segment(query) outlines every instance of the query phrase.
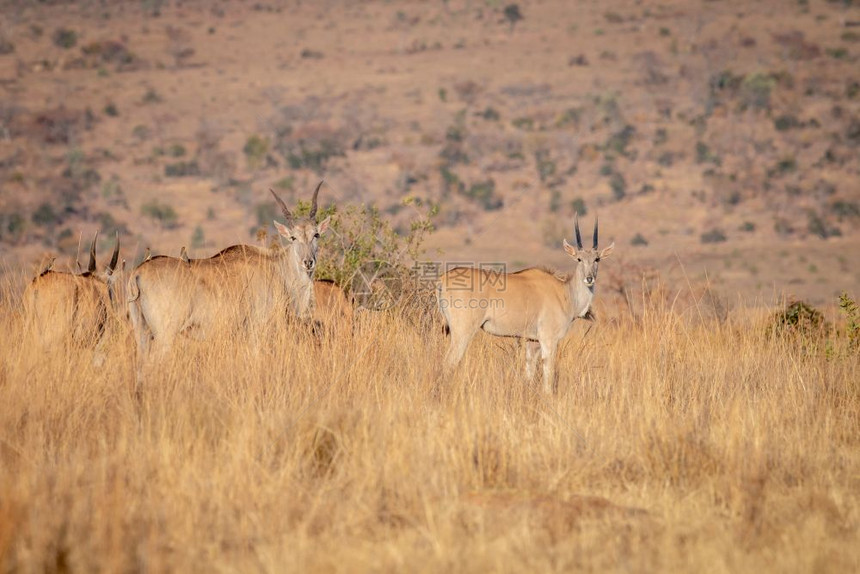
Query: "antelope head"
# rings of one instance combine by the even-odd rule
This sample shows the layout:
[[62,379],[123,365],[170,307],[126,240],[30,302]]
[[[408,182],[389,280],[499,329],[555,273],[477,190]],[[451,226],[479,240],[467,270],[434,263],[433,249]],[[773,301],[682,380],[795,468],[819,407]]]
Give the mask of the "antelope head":
[[324,181],[320,181],[313,193],[310,210],[307,217],[298,218],[293,215],[278,195],[270,189],[286,220],[286,225],[274,220],[275,227],[281,237],[288,242],[299,268],[310,276],[313,275],[317,263],[318,241],[321,234],[325,232],[329,225],[330,217],[325,218],[322,222],[316,223],[318,193]]
[[598,264],[602,258],[607,257],[614,248],[614,242],[602,250],[598,250],[598,221],[596,217],[595,221],[593,235],[593,246],[589,250],[583,247],[578,221],[578,214],[575,214],[575,229],[576,247],[570,245],[565,239],[563,242],[564,250],[573,258],[577,261],[577,267],[575,276],[581,278],[586,287],[590,289],[594,288],[598,272]]

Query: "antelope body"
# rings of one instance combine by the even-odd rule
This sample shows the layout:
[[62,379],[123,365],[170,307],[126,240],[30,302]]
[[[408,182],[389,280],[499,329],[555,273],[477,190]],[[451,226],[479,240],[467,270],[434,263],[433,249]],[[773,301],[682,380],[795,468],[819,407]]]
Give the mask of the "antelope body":
[[120,246],[118,237],[111,260],[104,273],[97,273],[96,252],[97,232],[90,250],[90,260],[87,270],[81,273],[62,272],[53,270],[53,260],[25,288],[23,300],[28,332],[45,348],[53,348],[66,344],[78,347],[93,347],[102,342],[108,322],[113,312],[119,310],[118,278],[117,267]]
[[555,358],[559,342],[565,337],[575,319],[588,317],[594,293],[599,261],[613,250],[614,243],[601,251],[597,249],[598,227],[595,221],[592,249],[583,249],[577,220],[575,226],[577,244],[575,248],[563,240],[564,250],[577,262],[574,271],[564,276],[539,268],[532,268],[509,274],[464,267],[455,268],[443,274],[438,285],[438,302],[452,338],[444,362],[449,370],[458,364],[472,339],[479,329],[496,336],[516,337],[526,340],[527,375],[533,377],[539,351],[543,362],[543,390],[548,393],[555,389]]
[[314,304],[313,274],[316,266],[317,240],[328,225],[328,218],[318,224],[315,219],[320,182],[313,194],[311,209],[308,218],[295,218],[280,198],[272,191],[288,223],[274,222],[277,231],[286,240],[286,245],[267,248],[244,245],[231,246],[207,259],[189,259],[186,254],[178,258],[159,256],[144,260],[131,274],[128,285],[129,313],[139,350],[144,356],[152,350],[163,351],[171,346],[177,335],[184,334],[198,338],[205,338],[218,331],[230,333],[242,328],[257,334],[274,319],[292,317],[303,321],[312,319]]
[[314,280],[314,287],[315,306],[314,319],[322,324],[327,330],[336,331],[341,330],[348,332],[352,332],[354,308],[353,302],[337,284],[329,280]]

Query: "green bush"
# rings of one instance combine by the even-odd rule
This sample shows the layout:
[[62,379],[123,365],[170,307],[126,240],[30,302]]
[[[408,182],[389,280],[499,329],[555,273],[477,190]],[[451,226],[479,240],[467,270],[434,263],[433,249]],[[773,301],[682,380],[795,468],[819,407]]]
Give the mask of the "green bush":
[[[427,235],[433,231],[432,219],[437,213],[436,207],[411,198],[403,201],[403,208],[411,207],[415,209],[415,217],[410,221],[408,231],[400,234],[376,207],[364,205],[351,205],[341,209],[332,206],[321,210],[318,220],[331,215],[329,230],[320,238],[320,251],[317,278],[331,280],[355,296],[359,303],[370,308],[386,307],[396,303],[406,303],[413,299],[417,292],[430,286],[421,284],[416,277],[414,264],[423,253],[422,244]],[[296,215],[306,214],[309,205],[301,202]]]
[[205,237],[204,232],[201,226],[197,225],[194,229],[191,239],[191,248],[200,248],[204,247],[205,243]]
[[715,243],[719,243],[727,241],[727,238],[724,232],[716,228],[704,233],[700,237],[700,242],[706,244]]
[[201,173],[198,163],[193,160],[191,161],[181,161],[174,163],[165,165],[164,171],[165,177],[178,177],[199,176]]
[[821,335],[825,326],[824,315],[811,305],[802,301],[793,301],[782,310],[777,312],[772,316],[769,327],[771,334],[800,335]]
[[750,108],[760,110],[770,109],[771,93],[777,82],[772,75],[763,73],[756,73],[745,76],[741,83],[740,88],[741,105],[743,109]]
[[621,201],[626,195],[626,181],[622,174],[616,171],[612,175],[610,178],[610,187],[612,191],[613,197],[616,201]]
[[149,217],[157,221],[166,229],[171,229],[178,226],[178,216],[173,207],[166,203],[162,203],[155,199],[144,204],[141,208],[141,213],[145,216]]
[[479,114],[479,116],[488,121],[496,121],[500,120],[500,115],[498,111],[491,107],[487,107],[484,111]]
[[495,194],[495,183],[492,178],[487,180],[473,183],[465,193],[465,195],[482,206],[487,211],[492,211],[502,208],[504,203],[502,199]]
[[856,350],[860,350],[860,308],[855,301],[848,296],[847,292],[843,291],[840,295],[839,300],[839,305],[846,318],[846,333],[848,340],[849,348]]
[[78,38],[77,33],[73,30],[65,28],[60,28],[54,31],[52,38],[53,43],[58,47],[65,49],[73,48],[77,43]]
[[289,146],[285,151],[284,156],[289,166],[293,169],[307,168],[312,170],[318,174],[322,174],[325,170],[330,160],[336,157],[345,157],[345,150],[337,141],[332,138],[324,138],[316,142],[300,142],[297,144]]
[[249,169],[255,170],[262,166],[269,152],[270,142],[268,138],[263,138],[255,134],[248,138],[243,148]]
[[47,202],[44,202],[34,211],[31,217],[33,223],[39,226],[49,226],[58,223],[58,217],[51,204]]

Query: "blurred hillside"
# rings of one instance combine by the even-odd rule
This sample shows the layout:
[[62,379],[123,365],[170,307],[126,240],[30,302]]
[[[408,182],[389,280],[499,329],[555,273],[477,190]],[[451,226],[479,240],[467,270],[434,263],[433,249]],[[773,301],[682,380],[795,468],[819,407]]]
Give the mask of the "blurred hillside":
[[443,2],[145,2],[3,2],[0,21],[0,252],[6,268],[29,270],[47,251],[73,258],[81,234],[121,232],[130,262],[147,248],[174,255],[186,244],[194,256],[206,256],[231,243],[250,242],[277,212],[266,189],[276,188],[288,203],[306,198],[317,180],[325,176],[322,204],[369,203],[405,231],[420,205],[438,207],[428,259],[506,261],[512,268],[535,264],[566,265],[560,241],[572,235],[572,216],[578,210],[589,231],[593,215],[600,214],[602,244],[615,240],[617,258],[605,264],[605,287],[618,293],[643,273],[671,282],[707,282],[724,296],[769,302],[783,293],[820,302],[860,284],[860,14],[855,2],[822,0],[605,2],[454,0]]

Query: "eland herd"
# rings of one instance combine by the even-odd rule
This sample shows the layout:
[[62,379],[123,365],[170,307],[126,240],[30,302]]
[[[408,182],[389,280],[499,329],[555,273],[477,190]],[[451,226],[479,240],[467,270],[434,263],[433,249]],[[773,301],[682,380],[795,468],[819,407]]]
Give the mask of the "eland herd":
[[[91,245],[87,270],[73,273],[53,270],[53,258],[25,288],[23,299],[26,330],[45,350],[67,344],[97,349],[96,362],[103,361],[102,349],[111,317],[129,321],[136,345],[140,376],[142,365],[163,356],[180,335],[203,340],[218,334],[234,334],[240,331],[248,336],[259,336],[283,319],[305,325],[319,323],[352,330],[354,304],[340,287],[331,281],[314,279],[320,237],[329,227],[330,217],[317,222],[317,202],[322,181],[315,187],[307,217],[295,216],[277,194],[270,190],[286,222],[273,221],[282,243],[269,248],[234,244],[207,258],[190,258],[183,247],[178,257],[144,255],[144,259],[130,272],[125,286],[121,281],[126,261],[119,262],[120,243],[118,234],[111,260],[102,273],[97,270],[96,255],[97,232]],[[533,379],[538,355],[542,358],[544,393],[555,391],[555,359],[558,347],[576,318],[590,318],[599,262],[613,250],[614,244],[598,249],[598,223],[595,219],[591,248],[583,247],[577,215],[574,220],[576,246],[563,241],[564,251],[577,262],[573,271],[564,275],[549,269],[535,267],[512,273],[496,272],[474,267],[451,267],[436,280],[436,300],[451,341],[443,363],[448,374],[458,365],[478,329],[495,336],[520,338],[526,345],[526,374]]]

